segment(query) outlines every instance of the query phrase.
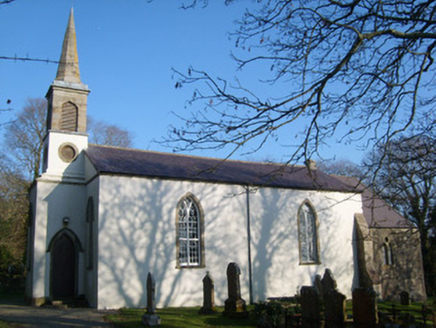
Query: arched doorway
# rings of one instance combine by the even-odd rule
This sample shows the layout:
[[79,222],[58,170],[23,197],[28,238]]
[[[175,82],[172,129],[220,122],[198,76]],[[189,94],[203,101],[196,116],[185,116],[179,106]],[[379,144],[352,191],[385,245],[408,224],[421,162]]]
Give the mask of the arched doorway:
[[65,230],[59,233],[54,237],[50,246],[51,256],[51,273],[50,277],[51,295],[51,299],[63,299],[74,298],[77,294],[77,248],[75,235],[69,231]]

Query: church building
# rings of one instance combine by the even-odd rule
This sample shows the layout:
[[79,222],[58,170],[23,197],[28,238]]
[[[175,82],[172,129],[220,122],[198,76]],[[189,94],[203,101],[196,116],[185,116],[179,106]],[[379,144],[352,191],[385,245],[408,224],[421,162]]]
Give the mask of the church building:
[[[203,305],[202,279],[208,271],[214,280],[216,304],[221,306],[227,297],[227,263],[237,262],[241,270],[240,280],[242,297],[251,303],[271,297],[293,296],[305,285],[312,285],[316,275],[322,275],[328,267],[336,277],[339,291],[350,298],[354,287],[371,286],[383,297],[397,297],[399,291],[407,290],[415,301],[426,299],[419,241],[404,219],[383,203],[388,211],[378,212],[371,210],[374,202],[366,201],[365,189],[356,187],[352,180],[326,174],[317,169],[314,162],[308,162],[305,167],[218,159],[94,145],[88,143],[87,124],[87,99],[90,91],[80,77],[73,12],[71,10],[56,77],[47,92],[48,114],[42,174],[34,181],[30,191],[30,212],[26,296],[35,306],[56,300],[83,298],[94,308],[146,307],[147,274],[151,272],[156,282],[156,302],[158,307]],[[414,261],[414,270],[399,270],[408,260]],[[405,235],[419,242],[411,246],[404,246]]]

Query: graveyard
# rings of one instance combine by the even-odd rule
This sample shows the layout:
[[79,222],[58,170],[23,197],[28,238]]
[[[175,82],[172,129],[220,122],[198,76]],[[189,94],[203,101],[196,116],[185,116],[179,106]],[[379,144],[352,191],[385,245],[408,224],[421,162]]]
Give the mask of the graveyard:
[[[162,322],[160,327],[164,328],[187,327],[237,327],[241,328],[248,327],[258,327],[254,314],[255,306],[248,305],[247,308],[250,314],[250,318],[240,319],[232,319],[221,315],[225,308],[217,307],[215,314],[202,315],[198,313],[201,307],[179,308],[166,308],[157,310]],[[386,327],[399,327],[401,323],[406,327],[421,327],[422,319],[422,303],[413,303],[409,306],[403,306],[399,303],[393,302],[378,302],[378,312],[393,319],[393,310],[397,312],[395,320],[397,326],[390,324],[385,324]],[[121,309],[106,318],[114,323],[116,327],[145,327],[141,320],[144,313],[144,309]],[[288,317],[286,326],[284,322],[282,326],[277,327],[303,327]],[[346,314],[352,316],[352,301],[346,301]],[[432,315],[427,314],[426,327],[434,327],[433,319]],[[348,322],[344,327],[353,327],[352,322]],[[436,309],[433,305],[426,310],[436,311]],[[271,304],[277,304],[277,302],[268,302]]]
[[326,269],[323,277],[317,276],[312,286],[302,286],[299,293],[290,297],[271,298],[264,302],[247,305],[241,294],[239,278],[240,270],[237,263],[228,263],[227,271],[228,297],[224,303],[224,307],[215,307],[214,296],[214,282],[208,271],[203,280],[203,289],[204,301],[202,307],[184,307],[156,309],[154,299],[156,291],[156,287],[153,276],[149,273],[147,281],[147,305],[146,312],[142,309],[131,309],[123,308],[112,314],[108,315],[106,319],[114,323],[116,327],[162,327],[166,328],[175,327],[240,327],[279,328],[307,327],[311,328],[362,327],[436,327],[436,307],[433,300],[429,300],[425,303],[419,303],[413,302],[408,292],[403,290],[400,294],[400,302],[384,301],[379,301],[377,293],[371,288],[357,288],[353,291],[352,299],[348,299],[338,290],[336,281],[330,269]]

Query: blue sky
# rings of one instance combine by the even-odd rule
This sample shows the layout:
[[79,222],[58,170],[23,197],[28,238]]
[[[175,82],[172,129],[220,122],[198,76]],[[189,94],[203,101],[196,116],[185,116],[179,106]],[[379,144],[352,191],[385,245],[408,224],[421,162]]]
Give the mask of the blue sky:
[[[172,68],[184,71],[191,66],[207,71],[212,75],[232,79],[236,71],[236,66],[230,56],[234,43],[228,36],[237,26],[233,22],[243,14],[246,5],[255,6],[252,1],[239,1],[230,6],[225,6],[221,0],[211,1],[207,7],[190,10],[179,9],[182,1],[170,0],[155,0],[151,2],[144,0],[17,0],[9,5],[0,5],[0,56],[15,56],[55,60],[59,59],[64,34],[71,5],[74,10],[81,76],[82,80],[91,90],[88,102],[88,114],[97,119],[116,125],[133,132],[135,148],[169,152],[172,150],[152,141],[166,136],[169,124],[178,125],[178,120],[171,112],[186,116],[196,107],[186,107],[186,101],[192,97],[192,91],[189,87],[180,89],[174,87],[176,81],[172,77]],[[11,108],[16,111],[22,108],[27,98],[44,97],[56,74],[57,64],[0,60],[0,108],[5,108],[7,99],[11,99]],[[281,133],[279,143],[272,142],[255,154],[246,155],[238,154],[232,158],[238,159],[283,161],[287,159],[290,149],[280,146],[295,137]],[[357,150],[355,145],[336,144],[333,139],[321,149],[326,158],[348,159],[359,163],[366,152]],[[197,151],[190,154],[217,157],[225,157],[227,150],[217,151]],[[0,113],[0,123],[9,121],[14,112]],[[248,75],[244,77],[247,81],[259,77]]]

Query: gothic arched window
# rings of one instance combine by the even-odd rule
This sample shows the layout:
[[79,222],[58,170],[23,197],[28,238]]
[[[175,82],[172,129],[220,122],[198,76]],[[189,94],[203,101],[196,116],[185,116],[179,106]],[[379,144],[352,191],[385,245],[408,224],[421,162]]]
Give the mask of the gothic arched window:
[[194,196],[189,194],[180,200],[177,207],[176,229],[177,267],[203,267],[205,262],[204,255],[203,230],[203,214],[199,203]]
[[300,207],[298,214],[299,243],[300,255],[300,264],[318,264],[319,262],[318,237],[317,234],[317,222],[315,213],[312,207],[308,202],[304,202]]

